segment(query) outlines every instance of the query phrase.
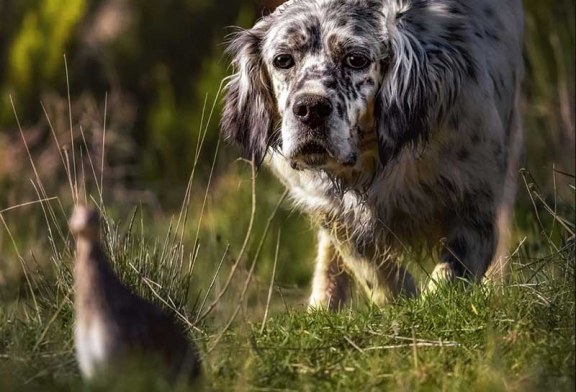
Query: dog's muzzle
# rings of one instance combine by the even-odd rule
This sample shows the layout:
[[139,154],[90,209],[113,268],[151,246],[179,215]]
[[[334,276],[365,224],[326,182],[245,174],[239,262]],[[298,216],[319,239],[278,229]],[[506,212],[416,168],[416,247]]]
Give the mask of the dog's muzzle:
[[300,130],[299,143],[289,156],[293,169],[301,169],[305,167],[316,167],[324,165],[329,158],[330,154],[326,146],[327,134],[328,130],[327,125],[329,118],[333,110],[333,106],[328,98],[320,95],[312,94],[301,94],[296,99],[292,107],[292,111],[295,118],[298,121]]
[[334,166],[353,166],[356,162],[357,158],[354,153],[344,158],[340,157],[330,144],[329,140],[330,126],[330,118],[333,113],[333,106],[329,98],[318,94],[301,94],[296,98],[292,107],[292,112],[298,124],[298,141],[287,155],[290,161],[292,168],[299,170],[307,168],[313,168],[320,169]]

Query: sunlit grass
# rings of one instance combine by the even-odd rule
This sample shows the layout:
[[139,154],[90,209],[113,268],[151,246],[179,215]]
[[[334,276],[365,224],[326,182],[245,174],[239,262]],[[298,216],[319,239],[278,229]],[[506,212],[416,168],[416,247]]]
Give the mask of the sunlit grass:
[[[248,198],[240,212],[247,220],[228,229],[238,237],[232,245],[202,234],[202,224],[217,225],[207,203],[210,186],[200,191],[189,185],[178,214],[158,226],[155,216],[139,205],[121,216],[103,201],[102,188],[96,185],[97,194],[90,194],[86,182],[98,183],[99,177],[93,166],[97,157],[81,160],[74,170],[67,154],[62,159],[71,194],[67,199],[50,197],[39,174],[31,181],[37,191],[38,203],[13,206],[0,212],[3,228],[25,276],[17,291],[8,290],[0,309],[0,388],[7,391],[43,391],[96,389],[81,383],[73,351],[72,265],[74,245],[66,227],[67,214],[74,200],[85,200],[98,207],[103,215],[103,239],[115,271],[134,291],[174,313],[200,347],[204,363],[204,388],[208,390],[343,390],[443,390],[482,391],[573,390],[575,386],[575,322],[574,205],[555,198],[554,205],[547,202],[527,170],[522,172],[525,193],[533,205],[516,237],[518,245],[512,256],[512,278],[503,288],[479,285],[447,288],[424,300],[401,299],[384,309],[372,308],[362,296],[356,296],[348,308],[339,313],[308,313],[303,306],[306,290],[295,290],[295,296],[278,284],[277,266],[290,261],[278,250],[287,245],[279,226],[273,228],[284,197],[257,190],[256,172],[251,168],[239,188]],[[23,232],[14,233],[4,216],[20,208],[35,209],[42,215],[43,225],[32,233],[48,238],[34,252],[22,247],[18,238]],[[169,390],[169,386],[144,372],[135,372],[105,390]],[[265,241],[272,242],[274,266],[269,274],[255,275]],[[267,196],[263,209],[257,198]],[[85,144],[76,155],[89,151]],[[35,166],[33,155],[29,156],[31,166]]]
[[[548,3],[527,2],[534,11],[527,17],[527,83],[525,108],[528,152],[526,166],[537,172],[534,179],[528,170],[521,173],[511,279],[504,287],[447,288],[425,300],[400,300],[384,309],[375,309],[359,296],[340,314],[308,313],[304,307],[314,251],[314,233],[309,224],[283,202],[283,190],[266,172],[255,173],[248,163],[239,160],[222,168],[220,145],[213,136],[206,152],[205,139],[216,127],[214,103],[205,102],[200,122],[194,130],[193,146],[181,145],[163,152],[186,150],[191,168],[174,159],[175,170],[191,174],[184,193],[160,189],[181,204],[174,214],[161,210],[154,195],[106,188],[106,151],[127,149],[120,135],[106,132],[106,97],[100,126],[81,129],[71,112],[57,119],[47,103],[41,107],[51,136],[42,151],[28,151],[27,133],[22,131],[18,159],[29,164],[30,170],[16,173],[10,181],[0,178],[0,241],[0,391],[66,391],[93,390],[80,380],[73,349],[72,273],[73,245],[65,223],[74,201],[85,200],[98,207],[103,215],[103,238],[115,271],[134,291],[174,313],[200,347],[204,362],[204,386],[206,390],[316,391],[385,390],[506,391],[575,390],[575,244],[574,175],[567,169],[574,160],[573,146],[565,141],[574,136],[573,77],[574,59],[562,50],[574,45],[574,12],[566,12],[557,29],[548,13]],[[169,390],[169,386],[141,371],[104,390]],[[157,116],[167,112],[165,126],[176,132],[186,123],[169,103],[160,98]],[[201,164],[210,171],[196,172],[201,153],[214,159]],[[3,109],[18,117],[18,100]],[[550,151],[565,151],[562,156],[550,157]],[[568,11],[575,5],[565,0]],[[560,167],[547,166],[554,160]]]

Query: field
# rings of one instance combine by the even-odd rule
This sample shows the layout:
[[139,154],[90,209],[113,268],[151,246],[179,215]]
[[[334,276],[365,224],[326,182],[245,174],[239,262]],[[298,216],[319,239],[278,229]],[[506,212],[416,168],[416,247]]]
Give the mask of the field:
[[[132,55],[141,64],[152,63],[134,45],[134,51],[122,52],[130,42],[119,41],[101,56],[118,68],[118,84],[96,81],[74,54],[80,52],[79,30],[70,27],[67,45],[56,32],[35,56],[54,60],[52,75],[37,67],[51,65],[18,55],[18,50],[34,50],[31,22],[5,23],[0,3],[0,31],[8,39],[0,41],[0,60],[7,60],[7,76],[0,75],[0,360],[0,391],[167,391],[173,389],[148,371],[135,371],[113,385],[85,385],[79,376],[72,339],[74,321],[72,279],[74,243],[66,224],[75,200],[86,200],[103,214],[102,237],[115,271],[133,290],[175,314],[202,352],[204,375],[196,386],[178,386],[176,390],[241,391],[573,391],[576,387],[576,220],[574,162],[574,2],[567,1],[542,2],[526,0],[526,47],[527,74],[522,105],[526,136],[525,161],[519,176],[519,188],[510,251],[511,277],[504,285],[455,285],[425,299],[400,299],[384,308],[375,308],[358,292],[340,313],[308,312],[306,306],[315,249],[315,232],[310,222],[291,207],[280,184],[265,170],[255,173],[249,163],[236,159],[237,152],[218,140],[219,86],[227,67],[218,50],[203,50],[211,56],[196,61],[193,71],[172,59],[144,70],[147,83],[133,81]],[[145,23],[122,38],[162,46],[174,32],[154,17],[169,19],[168,10],[134,2],[134,14],[157,22],[153,37]],[[206,12],[193,17],[220,23],[250,25],[254,12],[249,0],[233,6],[216,22],[215,10],[199,1],[174,1]],[[99,2],[67,0],[61,25],[92,18]],[[51,13],[27,0],[19,7],[4,7],[4,15],[19,15],[24,22],[27,11],[41,20]],[[179,91],[179,85],[192,86],[190,96]],[[195,73],[196,79],[183,79],[186,72]],[[41,27],[51,30],[50,18]]]
[[[108,253],[119,276],[142,295],[173,311],[202,348],[205,371],[203,386],[207,390],[539,390],[547,388],[570,391],[575,387],[574,369],[575,255],[573,207],[567,204],[547,205],[533,181],[522,191],[534,202],[534,210],[525,212],[525,227],[516,229],[516,248],[509,258],[513,265],[511,281],[503,286],[480,285],[446,288],[431,298],[414,300],[402,299],[383,309],[372,308],[364,297],[357,295],[351,305],[340,313],[305,312],[305,289],[283,286],[276,278],[279,249],[290,241],[282,242],[282,228],[295,216],[279,216],[278,211],[288,209],[281,192],[266,201],[257,201],[256,181],[268,182],[266,178],[251,179],[253,172],[239,173],[246,196],[251,197],[252,208],[245,211],[249,222],[236,228],[245,238],[234,243],[211,243],[201,228],[203,219],[209,220],[219,206],[206,203],[208,192],[187,192],[180,213],[167,218],[150,215],[137,205],[129,215],[114,219],[100,193],[86,193],[90,182],[97,188],[99,178],[78,173],[91,173],[93,168],[61,164],[64,171],[70,175],[71,194],[98,206],[104,215],[104,237]],[[22,283],[3,287],[3,302],[0,321],[0,368],[2,391],[78,390],[82,388],[72,346],[73,319],[71,277],[74,244],[65,224],[71,203],[45,193],[44,178],[32,179],[41,202],[13,207],[37,212],[38,228],[8,221],[11,210],[1,211],[4,232],[23,270]],[[117,390],[169,390],[160,380],[145,378],[138,373],[116,386]],[[263,244],[272,242],[275,255],[270,274],[261,266]],[[24,249],[19,245],[20,231],[31,230],[39,240],[36,249]],[[255,225],[256,209],[268,215],[268,219],[258,218],[260,225]],[[522,171],[523,180],[532,181],[528,172]],[[312,247],[296,253],[312,254]],[[299,235],[310,237],[310,230]],[[33,156],[29,164],[36,166]]]

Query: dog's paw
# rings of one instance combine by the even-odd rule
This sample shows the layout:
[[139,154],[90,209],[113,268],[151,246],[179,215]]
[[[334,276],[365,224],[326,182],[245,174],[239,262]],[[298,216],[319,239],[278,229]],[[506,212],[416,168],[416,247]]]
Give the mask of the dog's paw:
[[438,292],[439,288],[445,287],[450,284],[454,281],[456,277],[456,273],[452,266],[448,263],[444,262],[436,265],[428,280],[424,289],[422,293],[422,297],[426,297],[432,294]]

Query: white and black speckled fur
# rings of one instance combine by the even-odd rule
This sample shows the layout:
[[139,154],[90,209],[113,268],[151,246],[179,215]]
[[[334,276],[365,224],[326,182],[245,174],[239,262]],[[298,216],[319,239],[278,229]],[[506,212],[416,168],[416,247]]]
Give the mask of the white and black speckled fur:
[[[346,298],[342,274],[354,276],[376,303],[384,303],[399,293],[414,294],[418,291],[409,275],[400,264],[402,253],[442,246],[432,280],[460,277],[479,281],[505,248],[505,231],[498,228],[505,225],[512,210],[522,135],[517,106],[520,82],[523,74],[522,53],[523,11],[519,0],[291,0],[257,22],[252,29],[239,32],[229,44],[236,71],[227,82],[222,127],[224,135],[242,145],[245,156],[270,167],[290,191],[295,204],[319,223],[320,241],[310,306],[338,307]],[[294,100],[303,93],[326,97],[334,109],[321,127],[312,129],[302,125],[294,115]],[[361,69],[348,68],[343,60],[350,54],[365,56],[370,63]],[[275,56],[288,53],[295,61],[287,70],[275,67]],[[317,148],[305,149],[311,143]]]

